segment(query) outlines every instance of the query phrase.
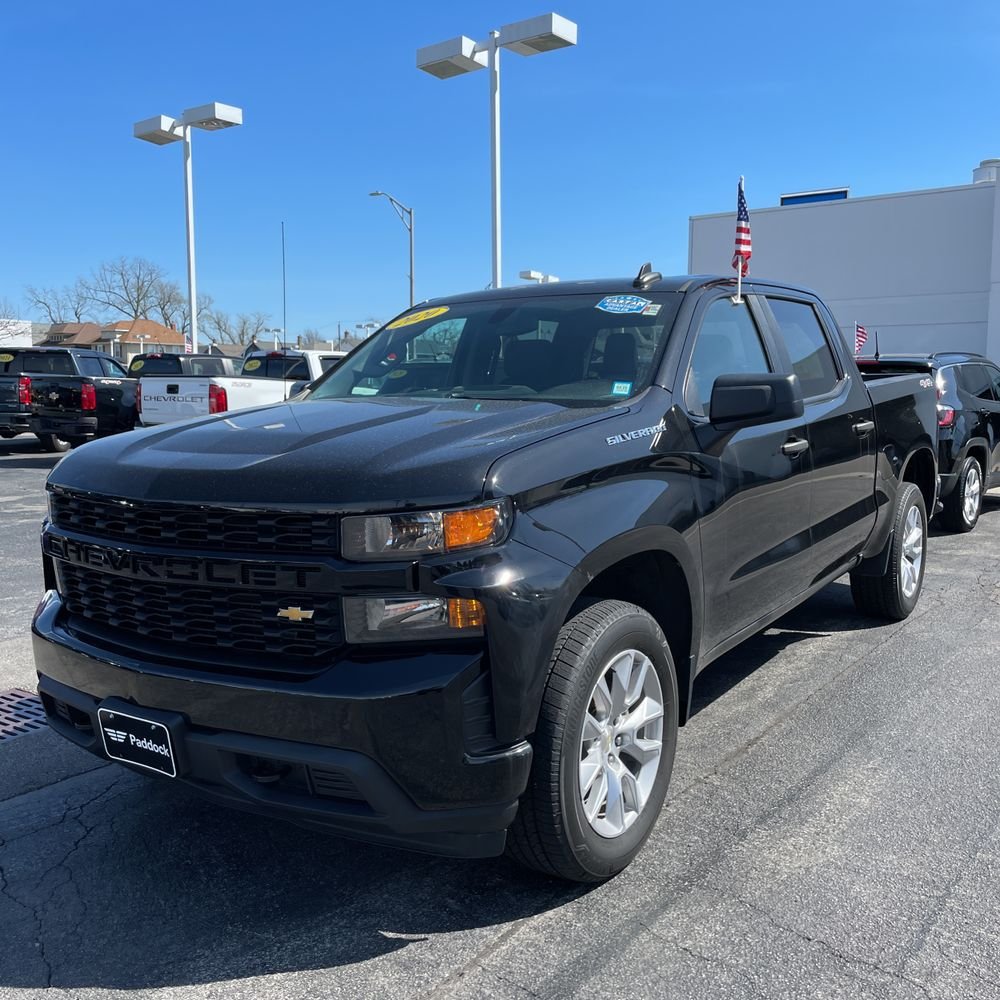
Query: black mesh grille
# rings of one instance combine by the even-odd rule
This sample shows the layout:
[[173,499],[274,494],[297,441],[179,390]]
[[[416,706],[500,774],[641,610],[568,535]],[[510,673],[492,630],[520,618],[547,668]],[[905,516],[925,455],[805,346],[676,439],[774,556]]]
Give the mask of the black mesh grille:
[[338,519],[336,515],[316,513],[295,513],[247,510],[235,511],[194,506],[164,506],[135,501],[93,497],[58,491],[51,494],[52,523],[67,530],[100,538],[146,545],[161,545],[177,550],[251,551],[255,553],[302,552],[335,553],[338,548]]
[[[322,668],[343,641],[339,597],[327,594],[297,594],[211,587],[119,577],[90,568],[59,563],[60,592],[72,623],[86,631],[89,624],[97,627],[102,636],[107,629],[116,641],[136,646],[164,644],[168,648],[198,647],[200,655],[193,659],[259,669],[274,673]],[[302,606],[314,612],[312,620],[296,622],[277,617],[279,609]]]

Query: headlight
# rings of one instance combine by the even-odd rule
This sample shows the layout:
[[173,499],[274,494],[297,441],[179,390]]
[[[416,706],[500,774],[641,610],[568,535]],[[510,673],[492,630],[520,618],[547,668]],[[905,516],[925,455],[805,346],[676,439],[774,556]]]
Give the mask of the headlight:
[[485,616],[483,606],[476,600],[453,598],[437,598],[418,595],[411,595],[402,597],[382,598],[344,598],[345,629],[347,641],[353,643],[421,640],[482,635]]
[[442,553],[472,547],[495,544],[505,538],[510,522],[509,504],[503,501],[483,506],[452,511],[345,517],[342,524],[342,555],[351,561],[397,560],[429,554]]

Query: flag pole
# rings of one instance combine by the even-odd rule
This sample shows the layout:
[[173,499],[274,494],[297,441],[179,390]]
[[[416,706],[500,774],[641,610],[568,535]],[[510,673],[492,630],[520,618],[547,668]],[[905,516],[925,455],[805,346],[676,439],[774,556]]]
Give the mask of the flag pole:
[[[741,254],[738,258],[737,275],[737,292],[733,302],[735,306],[743,303],[742,296],[742,281],[744,260]],[[740,174],[739,187],[739,191],[742,192],[744,187],[744,176]]]

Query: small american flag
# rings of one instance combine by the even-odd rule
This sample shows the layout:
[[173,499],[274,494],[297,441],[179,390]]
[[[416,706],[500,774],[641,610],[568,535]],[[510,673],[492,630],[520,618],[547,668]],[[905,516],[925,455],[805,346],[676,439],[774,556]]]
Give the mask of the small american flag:
[[193,351],[193,349],[190,337],[185,336],[184,349],[185,354],[191,354]]
[[732,262],[732,267],[739,270],[743,277],[747,276],[749,269],[749,263],[752,253],[751,231],[749,214],[744,192],[744,180],[741,176],[738,186],[738,207],[736,225],[735,250]]
[[855,354],[858,355],[866,343],[868,338],[868,334],[866,328],[857,323],[855,325]]

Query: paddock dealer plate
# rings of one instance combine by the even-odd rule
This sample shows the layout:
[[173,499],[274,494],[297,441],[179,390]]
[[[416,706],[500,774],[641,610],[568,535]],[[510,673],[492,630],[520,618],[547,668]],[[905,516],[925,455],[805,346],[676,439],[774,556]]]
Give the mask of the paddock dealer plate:
[[101,707],[98,712],[102,737],[107,755],[113,759],[173,777],[177,774],[174,752],[169,731],[165,725],[141,717],[107,709]]

